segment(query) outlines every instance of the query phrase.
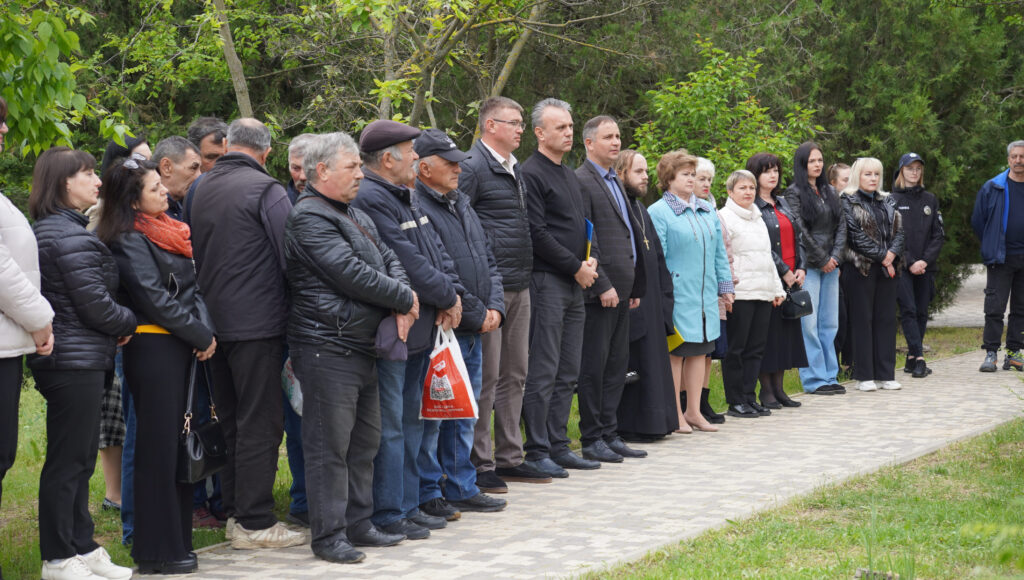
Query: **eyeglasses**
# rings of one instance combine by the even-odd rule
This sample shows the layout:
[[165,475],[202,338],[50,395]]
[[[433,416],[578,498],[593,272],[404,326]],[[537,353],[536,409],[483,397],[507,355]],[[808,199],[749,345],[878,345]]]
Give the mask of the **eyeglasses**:
[[509,125],[516,129],[525,129],[526,123],[522,121],[514,120],[507,120],[491,119],[492,121],[500,123],[504,123]]

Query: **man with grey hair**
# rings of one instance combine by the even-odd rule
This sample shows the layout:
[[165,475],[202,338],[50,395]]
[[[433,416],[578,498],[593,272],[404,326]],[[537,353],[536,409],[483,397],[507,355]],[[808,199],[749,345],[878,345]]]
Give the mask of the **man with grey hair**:
[[289,199],[294,204],[306,185],[307,179],[304,169],[303,161],[306,149],[317,135],[310,133],[303,133],[293,138],[288,147],[288,168],[290,175],[290,179],[286,187]]
[[264,124],[253,118],[236,119],[227,129],[228,153],[221,157],[196,188],[192,212],[192,239],[198,276],[221,346],[212,362],[214,398],[227,441],[228,465],[221,473],[224,505],[229,517],[226,533],[236,549],[285,547],[302,543],[305,535],[288,529],[273,515],[273,489],[283,425],[280,367],[284,352],[284,338],[289,306],[285,277],[284,226],[292,206],[282,185],[267,173],[264,165],[270,152],[270,131]]
[[287,336],[294,368],[304,392],[303,444],[306,462],[313,553],[331,562],[351,563],[361,561],[366,556],[354,546],[389,546],[404,540],[406,535],[384,533],[369,520],[373,512],[372,470],[381,435],[381,408],[375,369],[375,337],[382,318],[395,313],[399,338],[404,339],[418,312],[418,303],[396,254],[383,242],[370,217],[350,205],[357,195],[363,175],[358,150],[352,138],[344,133],[330,133],[306,140],[303,163],[308,181],[287,221],[285,236],[287,274],[292,300]]
[[573,396],[579,376],[585,315],[583,290],[592,286],[597,278],[597,243],[588,250],[587,230],[588,208],[575,172],[562,161],[573,145],[573,123],[570,106],[561,100],[550,98],[540,101],[534,108],[531,116],[539,149],[523,162],[522,174],[528,195],[528,211],[533,251],[533,271],[530,285],[531,303],[531,323],[529,361],[523,404],[526,439],[526,466],[553,477],[569,477],[565,468],[596,469],[601,463],[580,457],[570,450],[566,430]]
[[374,524],[387,532],[405,535],[412,540],[428,538],[431,530],[446,527],[445,518],[428,515],[419,509],[421,484],[420,457],[435,453],[439,421],[419,419],[421,399],[437,325],[455,328],[461,323],[463,289],[453,265],[429,219],[412,206],[409,185],[415,178],[414,164],[418,157],[412,141],[420,135],[420,130],[389,120],[377,120],[363,128],[359,142],[366,173],[353,206],[367,213],[376,226],[381,240],[394,250],[407,274],[412,288],[420,298],[419,318],[409,331],[406,360],[378,360],[377,365],[382,421],[381,444],[374,462]]
[[158,170],[162,184],[168,189],[168,209],[166,213],[171,217],[179,221],[183,221],[183,201],[192,184],[200,174],[201,163],[198,147],[183,137],[177,136],[172,136],[159,141],[154,149],[152,161],[158,164]]
[[[520,429],[523,396],[529,353],[530,301],[529,287],[533,264],[526,191],[521,174],[521,167],[513,152],[519,146],[525,126],[522,107],[514,100],[504,97],[493,97],[481,102],[479,124],[481,136],[468,152],[473,156],[460,164],[459,189],[467,198],[487,233],[502,281],[505,320],[503,326],[481,336],[482,358],[482,383],[479,401],[480,417],[475,426],[472,460],[477,472],[477,486],[484,492],[507,493],[507,481],[534,483],[551,483],[550,476],[533,470],[524,464],[522,435]],[[489,419],[492,408],[494,412],[492,445],[492,423]]]
[[1006,341],[1007,350],[1002,369],[1024,370],[1024,139],[1009,143],[1007,147],[1008,169],[986,182],[977,195],[971,220],[972,226],[981,243],[981,253],[987,272],[984,307],[985,319],[982,348],[986,351],[986,357],[979,370],[983,372],[996,372],[997,353],[1001,344],[1007,301],[1010,305]]

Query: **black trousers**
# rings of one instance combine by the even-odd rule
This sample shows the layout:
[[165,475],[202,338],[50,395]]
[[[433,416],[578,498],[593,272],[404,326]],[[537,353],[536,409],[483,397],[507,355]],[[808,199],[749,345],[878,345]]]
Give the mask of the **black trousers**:
[[988,350],[999,351],[1004,325],[1003,321],[1008,300],[1010,304],[1006,341],[1006,350],[1017,351],[1024,349],[1024,255],[1007,255],[1004,263],[988,265],[984,305],[985,322],[983,334],[983,349]]
[[94,526],[88,507],[88,484],[95,467],[98,450],[99,424],[98,420],[104,386],[105,370],[33,370],[37,388],[47,402],[47,437],[46,458],[40,475],[38,520],[40,537],[40,553],[42,560],[64,559],[93,551],[100,546],[93,540]]
[[0,359],[0,499],[2,499],[2,481],[6,473],[12,466],[16,458],[17,445],[19,410],[23,356]]
[[738,300],[734,302],[732,312],[728,314],[726,325],[728,340],[728,346],[722,365],[724,391],[729,405],[749,404],[756,401],[755,390],[762,359],[768,339],[768,330],[773,306],[771,302],[758,300]]
[[531,307],[529,363],[524,392],[522,414],[526,438],[524,447],[526,459],[534,461],[563,454],[569,451],[567,425],[570,414],[573,395],[578,383],[582,351],[585,311],[581,287],[573,280],[563,275],[535,270],[532,275],[530,291]]
[[123,363],[127,384],[131,392],[136,415],[136,429],[134,465],[134,538],[131,553],[136,561],[167,561],[185,559],[192,548],[191,520],[192,508],[192,485],[176,483],[176,463],[179,434],[183,427],[192,347],[172,335],[154,334],[137,334],[123,349]]
[[887,277],[879,263],[873,263],[867,276],[862,275],[858,269],[849,262],[842,266],[841,278],[845,279],[849,312],[849,337],[853,358],[853,379],[861,381],[874,380],[894,380],[896,337],[896,299],[898,291],[897,279]]
[[907,343],[909,356],[918,357],[923,356],[923,338],[927,328],[929,304],[935,293],[934,272],[926,272],[920,275],[915,275],[904,269],[901,276],[898,280],[898,293],[897,300],[900,311],[900,320],[903,333]]
[[613,308],[605,308],[599,303],[587,303],[585,307],[586,317],[584,329],[578,392],[580,419],[581,444],[586,447],[599,439],[610,441],[617,437],[617,410],[622,396],[629,359],[629,302],[628,297]]
[[363,534],[371,527],[370,518],[373,513],[373,462],[378,450],[381,434],[381,413],[375,357],[351,352],[347,354],[325,351],[315,345],[292,343],[290,349],[294,369],[303,390],[302,438],[313,549],[327,548],[339,540],[347,540],[349,534]]
[[235,517],[238,524],[249,530],[265,529],[275,524],[273,489],[277,469],[278,451],[283,435],[283,412],[281,392],[281,370],[284,348],[283,336],[270,339],[219,343],[211,365],[214,384],[214,400],[218,416],[223,425],[228,449],[228,465],[221,473],[223,503],[228,514]]

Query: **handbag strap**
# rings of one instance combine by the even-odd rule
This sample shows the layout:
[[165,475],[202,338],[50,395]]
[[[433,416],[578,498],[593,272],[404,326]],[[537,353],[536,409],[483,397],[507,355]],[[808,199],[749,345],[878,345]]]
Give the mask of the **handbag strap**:
[[197,359],[193,356],[190,363],[186,405],[184,420],[183,432],[186,433],[190,432],[190,425],[193,414],[192,412],[196,379],[197,363]]
[[215,411],[215,405],[212,386],[213,382],[212,375],[210,369],[210,363],[206,361],[202,361],[197,363],[202,366],[206,382],[210,406],[211,421],[219,421]]

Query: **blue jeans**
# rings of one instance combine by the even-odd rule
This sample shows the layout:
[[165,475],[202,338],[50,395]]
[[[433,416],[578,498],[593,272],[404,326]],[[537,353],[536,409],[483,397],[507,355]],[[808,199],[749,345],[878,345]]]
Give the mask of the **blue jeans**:
[[122,542],[126,547],[132,543],[134,530],[134,467],[136,428],[136,417],[132,397],[126,381],[123,368],[121,348],[117,348],[115,359],[115,373],[121,382],[123,415],[126,426],[126,433],[122,451],[121,480],[121,494],[122,498],[120,514],[122,525]]
[[806,272],[806,277],[803,287],[810,294],[814,313],[801,319],[802,331],[808,366],[799,369],[803,388],[808,394],[823,386],[836,383],[839,367],[834,344],[838,328],[839,300],[839,267],[826,275],[819,269],[809,268]]
[[[440,481],[445,475],[444,494],[447,499],[455,501],[467,499],[475,496],[481,492],[476,485],[476,470],[471,459],[476,419],[441,420],[435,454],[427,459],[421,454],[421,478],[420,499],[422,503],[441,496]],[[457,336],[475,398],[479,401],[482,387],[482,340],[479,334]],[[427,447],[425,435],[423,447]]]
[[419,418],[423,384],[431,352],[426,351],[411,356],[405,361],[377,360],[381,415],[381,438],[380,447],[374,461],[373,491],[374,511],[371,521],[378,527],[386,526],[417,513],[419,502],[419,472],[417,461],[428,422],[434,423],[433,432],[427,431],[427,436],[436,440],[436,421],[424,421]]

